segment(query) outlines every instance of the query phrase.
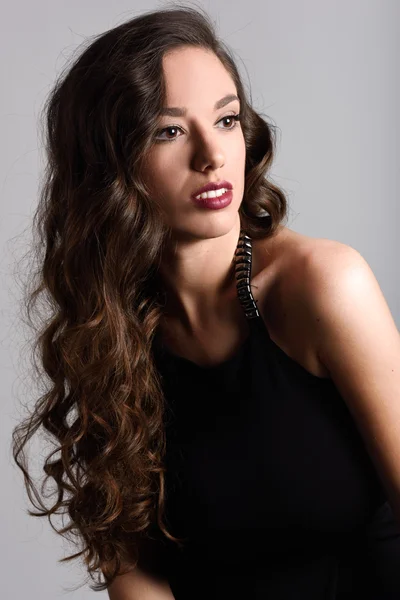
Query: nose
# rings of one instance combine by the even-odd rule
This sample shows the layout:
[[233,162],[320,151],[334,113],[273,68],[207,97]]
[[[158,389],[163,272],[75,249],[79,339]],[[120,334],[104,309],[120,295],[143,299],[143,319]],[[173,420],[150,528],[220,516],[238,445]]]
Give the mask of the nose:
[[209,134],[208,136],[203,135],[198,139],[193,157],[193,168],[199,171],[203,171],[207,168],[211,168],[213,170],[220,168],[225,164],[225,154],[221,145],[221,141],[217,139],[218,135]]

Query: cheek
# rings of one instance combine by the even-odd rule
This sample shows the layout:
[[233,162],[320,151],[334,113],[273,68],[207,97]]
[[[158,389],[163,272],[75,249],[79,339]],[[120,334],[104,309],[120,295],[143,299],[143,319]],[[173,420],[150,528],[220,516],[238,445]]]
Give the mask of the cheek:
[[236,141],[236,143],[229,146],[230,152],[230,156],[232,160],[243,162],[245,161],[246,149],[245,141],[242,132],[240,132],[240,136],[239,140]]
[[179,182],[182,175],[182,166],[177,156],[174,161],[171,156],[169,156],[155,163],[153,171],[153,185],[156,185],[158,190],[166,192],[168,195],[179,187]]
[[179,199],[177,196],[177,191],[180,187],[180,181],[182,177],[182,165],[177,157],[173,157],[172,153],[162,155],[161,153],[157,155],[154,154],[148,162],[145,169],[146,184],[154,201],[163,208],[171,209]]
[[231,161],[235,166],[236,172],[239,177],[243,175],[244,176],[246,156],[246,149],[244,139],[243,143],[236,146],[231,157]]
[[174,163],[168,160],[168,156],[162,156],[162,154],[154,152],[151,156],[149,156],[143,170],[144,177],[148,188],[153,194],[158,192],[163,188],[169,187],[174,178]]

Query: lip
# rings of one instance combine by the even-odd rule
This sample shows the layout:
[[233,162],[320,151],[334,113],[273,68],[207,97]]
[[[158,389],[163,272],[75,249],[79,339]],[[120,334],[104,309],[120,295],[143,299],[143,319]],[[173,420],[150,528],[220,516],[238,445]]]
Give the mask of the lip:
[[192,194],[192,198],[194,198],[200,194],[210,191],[219,189],[224,188],[228,190],[232,190],[233,188],[232,184],[225,180],[221,180],[223,181],[214,182],[210,182],[205,185]]
[[202,199],[193,198],[194,203],[198,206],[204,209],[212,209],[216,210],[224,208],[231,203],[233,198],[233,194],[232,190],[228,190],[218,197]]

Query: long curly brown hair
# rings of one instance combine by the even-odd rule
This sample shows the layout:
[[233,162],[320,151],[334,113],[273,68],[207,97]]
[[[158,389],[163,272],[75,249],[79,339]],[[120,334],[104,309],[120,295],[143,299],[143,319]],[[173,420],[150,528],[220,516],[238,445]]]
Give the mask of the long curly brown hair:
[[[159,118],[165,99],[162,59],[166,52],[181,46],[195,46],[213,51],[234,80],[242,109],[241,124],[246,145],[245,190],[239,211],[242,229],[252,238],[264,238],[273,234],[287,214],[287,202],[284,192],[265,176],[273,160],[276,144],[275,128],[251,107],[230,50],[218,39],[211,19],[203,10],[176,3],[164,9],[146,12],[96,37],[59,76],[43,107],[46,156],[47,160],[33,221],[35,261],[26,280],[23,307],[35,332],[32,346],[44,392],[13,431],[12,446],[14,460],[22,471],[29,499],[38,512],[28,511],[31,516],[47,516],[53,529],[76,544],[79,551],[60,560],[67,561],[82,556],[91,580],[99,582],[90,588],[96,591],[105,590],[118,574],[135,568],[139,561],[139,552],[155,527],[171,542],[181,545],[184,541],[171,535],[165,521],[165,402],[160,378],[155,365],[152,343],[164,311],[157,276],[163,250],[170,234],[141,177],[141,166],[159,128]],[[43,463],[44,478],[40,492],[29,473],[24,446],[40,428],[54,447]],[[55,515],[69,516],[67,525],[57,530],[50,519]],[[44,491],[46,484],[53,483],[53,504],[47,507],[44,500],[52,496]],[[35,329],[34,318],[40,314],[40,303],[46,310]]]

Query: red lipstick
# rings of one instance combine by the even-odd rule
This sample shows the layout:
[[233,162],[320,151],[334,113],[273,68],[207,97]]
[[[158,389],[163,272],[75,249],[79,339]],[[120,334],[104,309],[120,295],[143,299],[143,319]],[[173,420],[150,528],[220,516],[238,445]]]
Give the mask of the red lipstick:
[[[222,208],[229,205],[231,203],[233,196],[232,190],[233,188],[231,183],[225,180],[221,181],[215,182],[210,182],[205,185],[192,194],[191,198],[197,204],[205,208],[216,209]],[[216,197],[195,198],[199,195],[210,191],[222,189],[224,187],[226,191],[221,195]]]

